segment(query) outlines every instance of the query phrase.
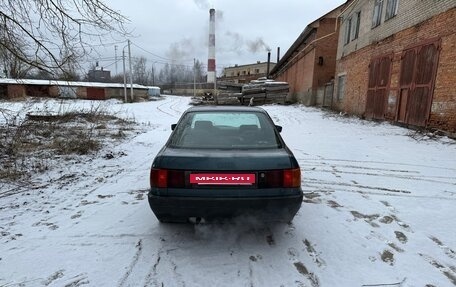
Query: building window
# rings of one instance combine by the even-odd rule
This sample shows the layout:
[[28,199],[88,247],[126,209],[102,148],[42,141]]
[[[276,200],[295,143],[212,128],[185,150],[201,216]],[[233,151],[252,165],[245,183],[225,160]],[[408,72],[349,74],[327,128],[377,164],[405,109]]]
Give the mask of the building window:
[[346,23],[345,28],[345,35],[344,44],[348,44],[350,42],[350,38],[352,22],[352,18],[349,18]]
[[381,21],[382,12],[383,4],[383,0],[375,0],[373,13],[372,22],[372,28],[374,28],[380,25]]
[[359,34],[360,22],[361,12],[356,12],[352,17],[352,25],[351,23],[352,28],[350,33],[351,35],[351,40],[354,40],[358,38]]
[[255,69],[255,73],[258,74],[259,74],[260,70],[259,69]]
[[398,6],[398,4],[399,0],[387,0],[386,9],[385,20],[391,19],[393,17],[397,14]]
[[339,101],[343,100],[344,96],[346,81],[346,75],[340,75],[342,76],[338,76],[338,81],[337,96],[337,100]]

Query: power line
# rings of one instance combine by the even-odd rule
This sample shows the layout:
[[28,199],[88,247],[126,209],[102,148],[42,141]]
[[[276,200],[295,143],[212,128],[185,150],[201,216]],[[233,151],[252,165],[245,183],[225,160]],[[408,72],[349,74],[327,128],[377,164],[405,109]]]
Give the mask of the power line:
[[[149,51],[142,47],[132,42],[132,46],[133,45],[138,48],[147,53],[164,60],[169,61],[175,61],[175,59],[166,58],[158,55]],[[184,62],[193,62],[193,59],[188,59],[186,60],[181,60]]]
[[132,42],[132,45],[147,53],[152,55],[158,58],[168,61],[172,61],[174,60],[170,59],[160,56],[149,51]]

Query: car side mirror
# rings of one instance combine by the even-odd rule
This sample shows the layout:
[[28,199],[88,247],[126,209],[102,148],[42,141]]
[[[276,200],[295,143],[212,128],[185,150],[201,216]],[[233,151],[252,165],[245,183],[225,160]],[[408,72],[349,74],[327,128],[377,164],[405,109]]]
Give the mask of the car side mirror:
[[279,133],[283,132],[282,131],[282,126],[276,125],[275,126],[276,128]]
[[171,124],[171,130],[174,131],[177,125],[178,124]]

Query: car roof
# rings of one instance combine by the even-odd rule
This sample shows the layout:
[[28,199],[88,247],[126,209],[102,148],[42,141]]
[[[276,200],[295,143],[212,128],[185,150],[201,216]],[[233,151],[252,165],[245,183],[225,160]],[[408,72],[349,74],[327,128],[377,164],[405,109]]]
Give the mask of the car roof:
[[241,106],[196,106],[198,107],[193,107],[189,108],[186,112],[215,112],[213,111],[220,112],[258,112],[265,113],[267,112],[263,109],[259,107]]

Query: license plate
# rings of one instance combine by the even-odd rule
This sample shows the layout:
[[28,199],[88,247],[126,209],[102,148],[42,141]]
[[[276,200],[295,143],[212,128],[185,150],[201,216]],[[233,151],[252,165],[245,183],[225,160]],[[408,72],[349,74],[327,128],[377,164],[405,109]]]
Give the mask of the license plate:
[[207,185],[251,185],[255,184],[256,179],[255,174],[250,173],[244,174],[223,174],[201,173],[197,173],[193,174],[190,174],[190,184]]

